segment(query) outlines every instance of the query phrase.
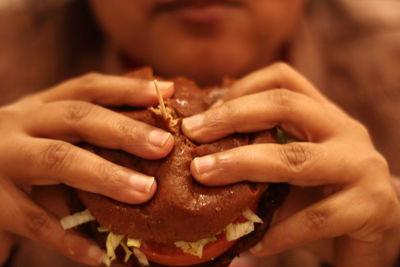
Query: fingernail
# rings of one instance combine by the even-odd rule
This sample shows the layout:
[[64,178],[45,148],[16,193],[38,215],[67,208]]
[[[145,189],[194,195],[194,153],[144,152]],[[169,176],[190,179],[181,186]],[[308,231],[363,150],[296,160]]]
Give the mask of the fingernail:
[[158,85],[161,90],[166,90],[175,85],[173,84],[175,83],[168,81],[158,81]]
[[[157,85],[161,92],[162,93],[166,92],[170,90],[170,88],[174,86],[174,83],[169,81],[157,81]],[[149,87],[154,90],[154,81],[150,81],[149,83]]]
[[153,177],[147,177],[139,175],[135,175],[135,174],[130,176],[129,181],[130,185],[132,186],[134,190],[144,193],[149,193],[155,181],[155,178]]
[[183,119],[183,127],[190,131],[195,131],[199,129],[202,126],[203,122],[203,116],[201,115],[196,115],[191,117]]
[[264,248],[263,243],[261,243],[261,242],[257,244],[249,250],[251,254],[252,253],[253,254],[257,254],[261,252]]
[[171,136],[171,133],[169,133],[162,131],[156,130],[154,130],[150,132],[148,141],[153,145],[158,147],[162,147],[166,144],[168,140]]
[[104,252],[98,247],[94,245],[93,245],[89,247],[88,252],[88,257],[98,264],[100,264],[102,261],[104,256]]
[[216,162],[215,158],[212,156],[204,156],[206,157],[195,158],[194,161],[195,168],[198,174],[203,174],[213,169]]

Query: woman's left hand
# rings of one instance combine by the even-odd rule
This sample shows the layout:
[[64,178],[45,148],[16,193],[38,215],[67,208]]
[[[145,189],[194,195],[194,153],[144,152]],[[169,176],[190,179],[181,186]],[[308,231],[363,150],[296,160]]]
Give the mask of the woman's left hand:
[[391,266],[398,252],[399,202],[390,181],[391,176],[385,159],[374,147],[366,128],[348,115],[325,97],[302,76],[284,63],[277,63],[269,67],[251,74],[235,83],[223,103],[203,113],[184,120],[182,128],[186,135],[199,142],[210,142],[230,134],[261,131],[278,126],[304,142],[295,142],[287,144],[257,144],[240,147],[227,151],[194,159],[191,166],[193,176],[201,183],[214,186],[234,183],[245,180],[256,182],[284,182],[303,187],[319,186],[324,193],[324,197],[308,206],[273,224],[260,243],[250,250],[255,255],[271,255],[314,241],[326,238],[335,238],[334,262],[336,266]]

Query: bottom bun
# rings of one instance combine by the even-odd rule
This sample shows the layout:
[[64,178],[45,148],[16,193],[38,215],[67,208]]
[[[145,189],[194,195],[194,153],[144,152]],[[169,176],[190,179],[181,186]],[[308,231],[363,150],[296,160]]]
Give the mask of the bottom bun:
[[[152,267],[171,266],[182,266],[205,267],[224,267],[229,265],[235,257],[248,250],[261,240],[269,227],[273,214],[283,201],[289,192],[290,186],[287,184],[281,183],[273,184],[271,183],[263,194],[258,205],[257,214],[264,222],[263,224],[255,224],[255,230],[249,234],[241,238],[226,251],[214,259],[207,262],[191,265],[186,265],[179,262],[165,265],[150,261],[148,266]],[[106,248],[105,242],[106,244],[107,233],[102,233],[98,232],[98,226],[97,222],[93,222],[79,227],[79,229],[90,236],[104,249]],[[139,263],[136,257],[130,257],[129,262],[124,262],[124,258],[125,254],[123,249],[120,247],[116,250],[117,260],[110,266],[142,267],[146,266]],[[79,210],[81,204],[74,202],[74,210]],[[75,202],[77,198],[74,198]]]

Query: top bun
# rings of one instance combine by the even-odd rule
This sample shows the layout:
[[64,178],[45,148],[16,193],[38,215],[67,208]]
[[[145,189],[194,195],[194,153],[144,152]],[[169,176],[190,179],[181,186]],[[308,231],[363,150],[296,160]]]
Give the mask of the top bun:
[[[233,135],[211,144],[198,145],[189,140],[180,130],[182,118],[199,113],[207,109],[225,92],[225,88],[215,88],[201,89],[193,82],[184,78],[173,78],[175,89],[174,96],[166,102],[168,113],[168,119],[164,119],[157,108],[150,108],[142,110],[118,110],[132,119],[139,120],[171,132],[175,140],[175,145],[172,151],[166,158],[159,160],[146,160],[121,151],[112,150],[86,145],[84,147],[113,162],[153,177],[157,180],[157,191],[152,199],[146,203],[138,205],[131,205],[120,202],[101,195],[82,191],[78,191],[78,195],[83,205],[87,207],[101,226],[105,227],[115,234],[123,234],[128,237],[160,243],[171,243],[177,241],[195,241],[212,236],[223,231],[226,226],[239,218],[245,209],[249,208],[256,209],[261,196],[266,189],[268,185],[245,182],[227,186],[215,187],[207,187],[200,184],[193,179],[190,172],[190,163],[194,157],[201,156],[249,144],[264,142],[276,142],[271,133],[267,132],[249,135]],[[127,75],[136,78],[154,80],[150,69],[143,69]]]

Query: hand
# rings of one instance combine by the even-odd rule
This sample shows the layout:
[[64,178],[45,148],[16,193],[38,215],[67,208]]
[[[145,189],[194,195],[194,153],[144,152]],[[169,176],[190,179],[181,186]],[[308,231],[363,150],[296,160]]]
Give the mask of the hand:
[[263,240],[250,251],[256,255],[272,255],[312,241],[328,238],[335,238],[335,252],[334,261],[337,266],[389,266],[397,253],[399,206],[397,197],[390,181],[390,175],[386,161],[375,149],[366,128],[356,121],[327,99],[303,77],[285,64],[279,63],[254,73],[235,83],[223,103],[201,114],[184,120],[182,128],[186,135],[199,142],[209,142],[230,134],[261,131],[278,126],[304,142],[296,142],[284,145],[274,144],[254,144],[199,158],[193,159],[191,166],[193,176],[200,182],[207,185],[220,185],[234,183],[245,180],[256,182],[286,182],[296,186],[307,187],[319,186],[323,194],[322,198],[285,218],[278,218],[266,234]]
[[9,233],[0,230],[0,266],[3,266],[8,260],[10,256],[12,248],[14,244],[14,237]]
[[[72,230],[66,232],[62,229],[58,218],[33,201],[26,193],[32,185],[48,185],[61,183],[80,189],[105,195],[120,201],[134,204],[144,202],[150,199],[156,190],[156,184],[153,178],[112,163],[73,144],[83,141],[99,146],[112,149],[120,149],[144,158],[155,159],[166,156],[173,147],[173,139],[170,134],[141,122],[135,121],[101,106],[148,106],[158,103],[156,92],[151,82],[136,79],[95,74],[88,75],[67,81],[48,90],[22,99],[10,105],[0,108],[0,171],[0,202],[2,206],[0,217],[0,230],[23,236],[52,247],[75,260],[92,265],[100,263],[102,251],[93,243]],[[173,83],[160,81],[159,85],[164,98],[173,94]]]

